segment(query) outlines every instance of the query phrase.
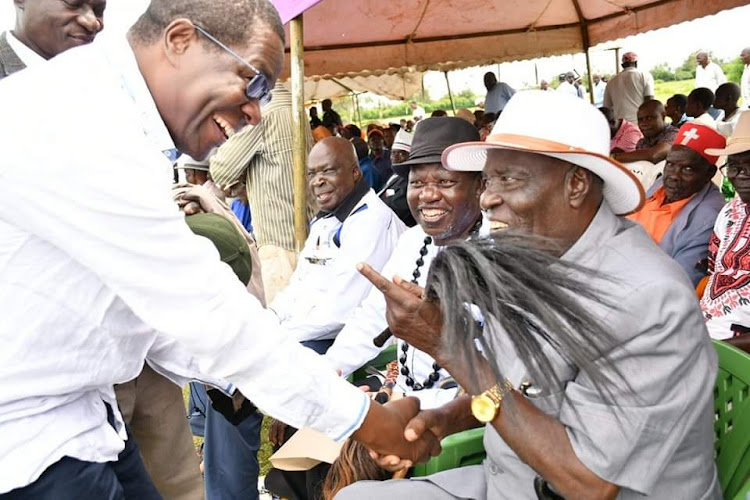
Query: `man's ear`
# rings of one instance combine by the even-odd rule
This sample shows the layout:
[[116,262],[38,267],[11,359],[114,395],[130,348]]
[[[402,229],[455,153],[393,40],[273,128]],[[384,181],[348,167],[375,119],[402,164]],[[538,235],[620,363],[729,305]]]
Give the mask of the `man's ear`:
[[593,174],[584,168],[576,166],[567,173],[566,178],[566,190],[569,203],[571,207],[576,209],[581,207],[592,187],[594,181]]
[[172,21],[164,30],[164,47],[167,59],[174,65],[178,65],[177,59],[187,51],[191,44],[197,43],[198,32],[190,20],[184,18],[180,18]]

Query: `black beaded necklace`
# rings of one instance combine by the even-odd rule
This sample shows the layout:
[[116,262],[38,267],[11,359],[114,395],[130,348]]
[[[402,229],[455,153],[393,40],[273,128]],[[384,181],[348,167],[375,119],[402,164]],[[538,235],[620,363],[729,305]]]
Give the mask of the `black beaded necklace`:
[[[408,343],[404,342],[401,347],[402,353],[399,359],[401,366],[400,372],[405,378],[405,384],[414,391],[418,391],[424,389],[432,387],[439,378],[439,372],[442,368],[435,361],[432,366],[433,372],[422,383],[416,382],[412,376],[410,370],[407,365],[407,354],[410,347]],[[432,242],[432,238],[428,235],[424,240],[423,245],[419,252],[420,256],[416,261],[416,267],[413,273],[412,283],[417,284],[418,279],[421,275],[420,269],[424,264],[424,258],[428,252],[427,248]]]
[[[436,361],[432,364],[433,372],[422,383],[416,382],[412,376],[407,364],[409,344],[404,341],[401,347],[402,353],[399,359],[401,366],[400,372],[405,378],[405,384],[414,391],[417,391],[433,387],[440,377],[439,373],[441,368]],[[419,252],[420,256],[416,261],[416,267],[413,273],[412,283],[418,284],[418,279],[421,275],[420,269],[424,264],[424,258],[428,252],[427,248],[432,242],[431,236],[426,236],[423,242],[423,245]],[[483,219],[479,218],[475,223],[469,233],[470,237],[474,236],[478,233]]]

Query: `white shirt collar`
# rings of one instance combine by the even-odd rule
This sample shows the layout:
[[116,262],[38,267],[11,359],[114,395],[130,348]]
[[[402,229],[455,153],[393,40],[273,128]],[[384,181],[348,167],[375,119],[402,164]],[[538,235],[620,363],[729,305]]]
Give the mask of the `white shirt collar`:
[[16,38],[12,32],[9,29],[6,33],[8,43],[21,61],[28,67],[36,65],[46,61],[45,59],[22,42]]
[[176,148],[169,132],[161,117],[143,76],[140,71],[132,48],[126,39],[124,44],[121,38],[117,37],[102,43],[107,43],[106,53],[112,64],[119,71],[123,88],[129,94],[136,106],[147,140],[166,155],[172,162],[176,161]]

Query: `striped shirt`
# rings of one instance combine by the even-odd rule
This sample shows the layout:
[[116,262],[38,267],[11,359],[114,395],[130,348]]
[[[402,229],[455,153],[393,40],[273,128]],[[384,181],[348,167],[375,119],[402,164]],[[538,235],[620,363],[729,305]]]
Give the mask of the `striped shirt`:
[[[277,83],[271,102],[262,108],[262,121],[256,126],[247,126],[228,140],[210,160],[210,173],[213,181],[223,189],[238,182],[245,171],[249,206],[252,212],[254,230],[258,246],[275,245],[290,251],[295,251],[293,184],[293,124],[290,92]],[[313,144],[310,128],[306,127],[306,149],[308,154]]]

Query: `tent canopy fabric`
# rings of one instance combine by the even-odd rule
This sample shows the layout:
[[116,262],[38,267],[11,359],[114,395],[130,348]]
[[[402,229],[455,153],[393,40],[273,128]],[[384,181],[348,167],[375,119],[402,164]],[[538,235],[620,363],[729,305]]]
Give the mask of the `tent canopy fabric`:
[[[409,71],[364,71],[357,75],[323,78],[316,76],[305,79],[305,101],[321,101],[325,99],[333,99],[355,93],[371,92],[395,100],[404,100],[421,90],[423,72]],[[291,92],[291,84],[288,80],[284,84]]]
[[441,70],[580,52],[596,44],[672,25],[747,4],[747,0],[408,0],[385,3],[378,0],[273,0],[285,23],[304,11],[304,62],[306,75],[325,76],[354,76],[360,72],[409,68],[416,71]]

